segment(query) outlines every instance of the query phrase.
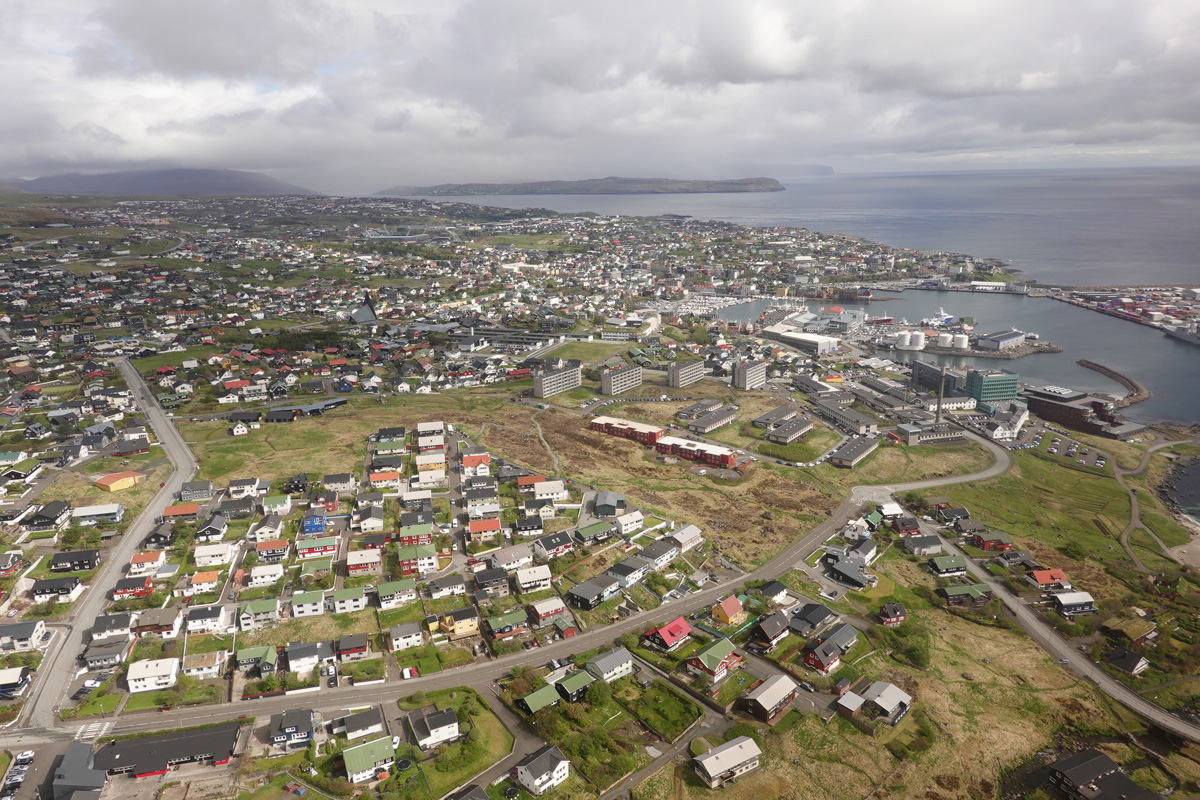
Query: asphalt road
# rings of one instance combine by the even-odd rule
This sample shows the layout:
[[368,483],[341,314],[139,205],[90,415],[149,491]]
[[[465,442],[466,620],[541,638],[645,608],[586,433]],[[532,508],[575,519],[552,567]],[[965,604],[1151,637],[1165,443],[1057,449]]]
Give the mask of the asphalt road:
[[[261,718],[306,703],[328,719],[367,702],[385,703],[415,692],[471,685],[490,695],[497,681],[515,666],[539,663],[607,645],[628,631],[641,631],[650,619],[664,619],[708,607],[751,580],[773,579],[792,569],[844,526],[863,504],[891,499],[893,493],[939,487],[997,477],[1012,467],[1012,456],[1005,448],[970,434],[994,453],[994,464],[977,473],[895,485],[855,487],[847,498],[830,516],[758,569],[735,580],[726,581],[667,604],[648,614],[643,614],[542,647],[411,680],[364,688],[345,685],[304,696],[279,697],[221,706],[124,715],[114,720],[109,733],[116,735],[201,724],[244,714]],[[104,604],[104,593],[93,590],[86,593],[71,621],[76,624],[53,654],[48,654],[29,704],[33,707],[19,731],[9,735],[14,744],[31,744],[70,735],[88,722],[58,723],[54,710],[69,682],[85,629]],[[1065,660],[1076,674],[1092,681],[1104,692],[1168,732],[1200,743],[1200,727],[1184,722],[1125,688],[1043,623],[1031,609],[1011,596],[981,569],[972,565],[973,575],[991,586],[1034,641],[1058,660]],[[145,402],[150,420],[176,470],[165,486],[127,532],[97,576],[97,586],[110,585],[175,493],[196,471],[192,455],[162,410]],[[145,397],[149,391],[126,360],[118,364],[130,385]],[[531,733],[524,728],[516,735],[523,742]]]
[[37,673],[20,727],[24,730],[48,732],[59,726],[57,711],[72,679],[79,668],[77,659],[84,648],[84,638],[94,619],[101,614],[109,597],[107,592],[123,574],[125,567],[166,507],[171,503],[185,481],[190,480],[197,470],[194,456],[155,400],[151,391],[126,358],[115,361],[148,418],[173,469],[165,484],[107,554],[91,585],[74,605],[65,625],[54,625],[57,634]]

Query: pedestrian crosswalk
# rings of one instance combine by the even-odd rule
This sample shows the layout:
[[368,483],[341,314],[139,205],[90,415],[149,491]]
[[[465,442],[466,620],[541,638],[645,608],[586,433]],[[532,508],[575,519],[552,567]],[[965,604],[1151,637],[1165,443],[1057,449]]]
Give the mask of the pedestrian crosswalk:
[[75,740],[85,742],[94,742],[106,734],[114,726],[112,721],[90,723],[80,728],[76,731]]

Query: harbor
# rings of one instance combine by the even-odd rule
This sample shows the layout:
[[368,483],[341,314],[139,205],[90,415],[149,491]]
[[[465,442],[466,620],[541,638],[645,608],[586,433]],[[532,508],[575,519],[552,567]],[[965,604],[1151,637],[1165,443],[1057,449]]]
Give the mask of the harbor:
[[[895,318],[918,321],[935,315],[940,306],[956,318],[973,318],[977,329],[990,330],[1015,329],[1037,333],[1041,342],[1051,342],[1063,352],[1040,352],[1012,363],[1024,383],[1068,385],[1086,391],[1122,397],[1127,389],[1119,382],[1075,362],[1083,358],[1097,362],[1140,382],[1152,395],[1135,406],[1138,419],[1193,424],[1196,420],[1195,397],[1200,396],[1200,360],[1193,345],[1164,336],[1162,331],[1144,325],[1125,325],[1120,319],[1093,313],[1079,305],[1058,303],[1030,296],[994,293],[942,293],[931,291],[892,293],[875,286],[872,304],[842,302],[843,308],[867,310],[875,308],[882,297],[889,297],[886,307]],[[886,357],[903,363],[918,360],[959,368],[995,369],[998,361],[964,351],[890,351]],[[768,299],[730,305],[717,312],[721,320],[741,323],[758,318],[767,307]],[[873,325],[880,337],[897,326],[895,322]]]

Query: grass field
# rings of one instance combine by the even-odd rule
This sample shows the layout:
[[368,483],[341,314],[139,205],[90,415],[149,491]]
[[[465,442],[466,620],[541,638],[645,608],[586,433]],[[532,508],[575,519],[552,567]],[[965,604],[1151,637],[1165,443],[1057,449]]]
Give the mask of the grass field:
[[702,711],[698,705],[659,681],[644,690],[630,677],[619,682],[614,687],[614,694],[645,723],[669,740],[673,740],[702,715]]
[[1116,538],[1129,521],[1130,509],[1128,495],[1114,479],[1093,475],[1056,465],[1025,453],[1015,453],[1015,468],[1004,476],[975,484],[948,488],[946,493],[956,505],[963,505],[991,528],[1015,535],[1039,558],[1063,568],[1072,578],[1088,586],[1091,591],[1104,588],[1091,581],[1112,584],[1099,570],[1065,556],[1060,549],[1075,541],[1086,550],[1088,560],[1127,569],[1130,563]]
[[549,355],[565,359],[577,359],[587,362],[599,362],[624,353],[632,346],[637,346],[636,343],[596,341],[598,342],[570,342],[553,350]]
[[289,619],[261,629],[239,634],[238,649],[251,646],[265,644],[285,645],[289,642],[331,640],[346,634],[357,633],[378,634],[379,630],[376,615],[364,612],[355,614],[327,614],[318,616]]

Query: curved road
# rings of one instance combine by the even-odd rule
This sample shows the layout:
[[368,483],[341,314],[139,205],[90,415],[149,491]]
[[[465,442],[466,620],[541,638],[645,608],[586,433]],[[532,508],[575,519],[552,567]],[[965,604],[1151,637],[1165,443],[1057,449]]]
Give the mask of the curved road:
[[1126,476],[1141,476],[1147,468],[1151,457],[1156,451],[1179,444],[1200,444],[1198,438],[1157,443],[1147,448],[1143,454],[1138,466],[1132,470],[1125,470],[1114,461],[1114,476],[1118,483],[1128,494],[1131,505],[1130,521],[1119,537],[1119,541],[1139,572],[1153,575],[1154,571],[1146,567],[1132,550],[1129,544],[1129,536],[1136,529],[1144,530],[1155,540],[1164,556],[1178,563],[1182,563],[1161,540],[1156,533],[1145,526],[1141,521],[1139,499],[1137,491],[1128,487],[1124,480]]

